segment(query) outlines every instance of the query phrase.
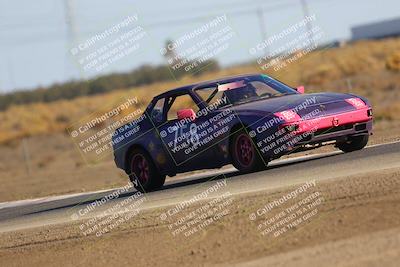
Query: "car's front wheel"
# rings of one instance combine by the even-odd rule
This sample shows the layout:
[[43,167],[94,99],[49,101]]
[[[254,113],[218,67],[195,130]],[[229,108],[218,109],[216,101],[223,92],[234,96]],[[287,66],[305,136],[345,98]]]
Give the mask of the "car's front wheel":
[[134,149],[130,155],[130,173],[129,177],[134,186],[138,191],[145,192],[153,191],[158,189],[162,187],[165,181],[166,176],[159,173],[153,161],[146,151],[142,149],[138,148]]
[[350,152],[358,150],[360,150],[366,146],[368,142],[369,138],[369,135],[360,135],[362,136],[357,136],[351,137],[345,142],[337,144],[336,146],[341,150],[344,152]]
[[258,152],[252,140],[249,136],[245,131],[241,131],[235,134],[234,134],[232,139],[230,143],[230,150],[231,160],[234,167],[240,171],[245,173],[262,169],[265,165]]

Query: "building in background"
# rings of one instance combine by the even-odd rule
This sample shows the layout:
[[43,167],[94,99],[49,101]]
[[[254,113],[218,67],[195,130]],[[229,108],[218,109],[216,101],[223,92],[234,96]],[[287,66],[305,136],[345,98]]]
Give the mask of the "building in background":
[[356,26],[351,28],[352,36],[352,40],[369,39],[378,39],[382,38],[400,36],[400,17],[395,19],[387,20],[383,21]]

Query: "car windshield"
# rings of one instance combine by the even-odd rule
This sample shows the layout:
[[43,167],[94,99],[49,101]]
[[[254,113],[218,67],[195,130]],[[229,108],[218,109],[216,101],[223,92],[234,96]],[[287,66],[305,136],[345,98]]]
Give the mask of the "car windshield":
[[278,97],[290,94],[297,94],[297,91],[277,80],[265,75],[261,75],[257,76],[254,76],[229,80],[228,82],[222,83],[217,83],[204,86],[195,89],[195,91],[207,105],[215,104],[220,108],[226,106],[239,104],[258,100],[268,98]]

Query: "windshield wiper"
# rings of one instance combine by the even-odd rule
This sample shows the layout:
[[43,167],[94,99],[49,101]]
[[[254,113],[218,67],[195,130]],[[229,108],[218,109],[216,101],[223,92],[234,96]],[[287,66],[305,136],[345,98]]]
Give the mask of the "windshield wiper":
[[293,93],[289,93],[288,92],[284,93],[278,93],[271,96],[272,97],[279,97],[292,94]]
[[249,102],[259,100],[257,99],[261,99],[258,97],[253,97],[255,96],[247,98],[240,100],[239,100],[233,103],[236,104],[240,104]]

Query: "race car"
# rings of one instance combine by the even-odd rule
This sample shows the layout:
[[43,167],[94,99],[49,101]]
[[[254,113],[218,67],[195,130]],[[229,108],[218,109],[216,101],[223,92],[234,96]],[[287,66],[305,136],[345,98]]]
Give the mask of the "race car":
[[137,190],[144,192],[156,190],[162,187],[167,176],[173,176],[179,173],[204,169],[219,168],[230,163],[242,173],[264,169],[270,161],[286,154],[316,148],[323,145],[332,144],[344,152],[349,152],[361,149],[367,145],[368,139],[372,132],[372,107],[366,98],[352,94],[334,93],[304,93],[304,86],[293,88],[276,79],[264,74],[253,74],[231,77],[189,85],[174,89],[155,96],[141,116],[133,121],[117,129],[114,134],[112,140],[116,165],[127,173]]

